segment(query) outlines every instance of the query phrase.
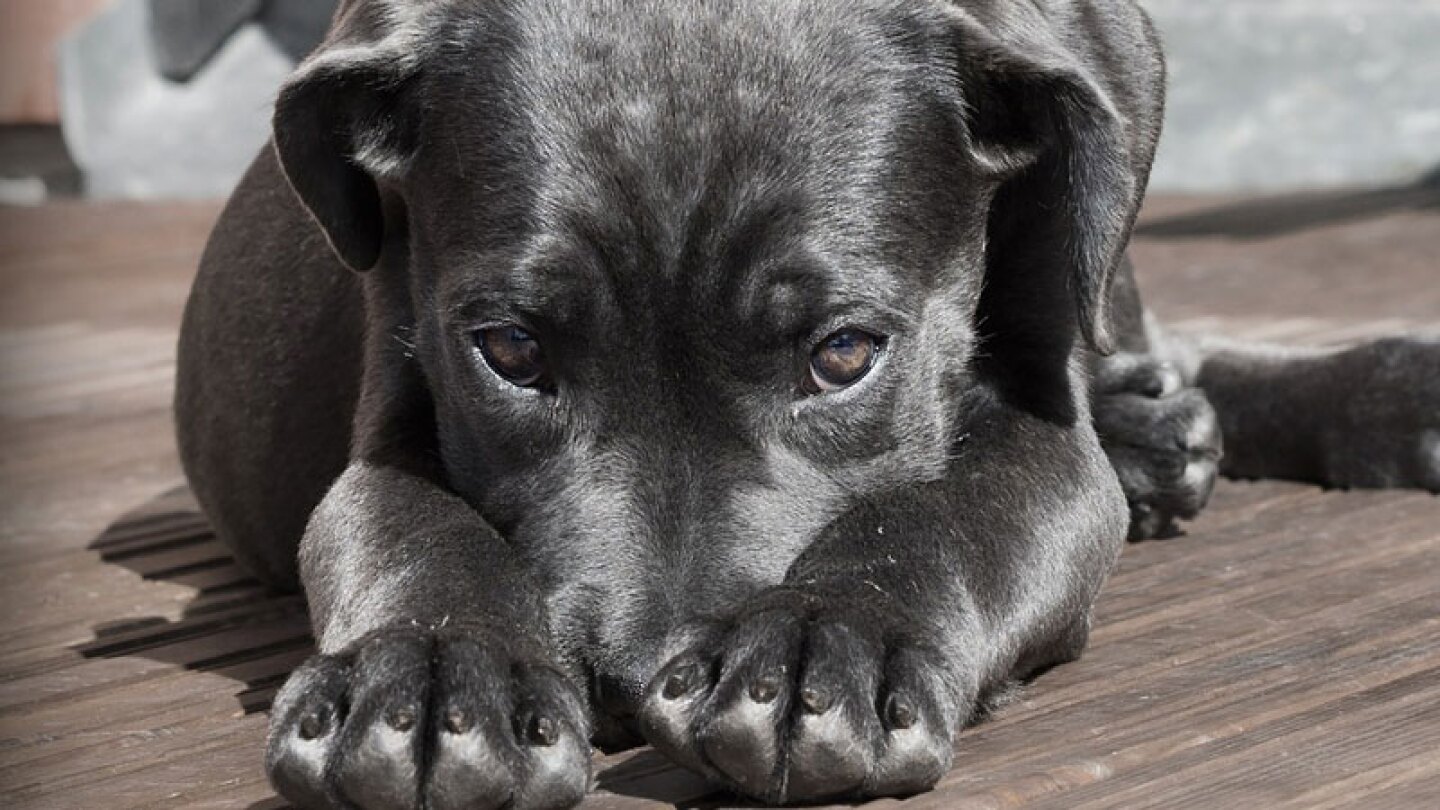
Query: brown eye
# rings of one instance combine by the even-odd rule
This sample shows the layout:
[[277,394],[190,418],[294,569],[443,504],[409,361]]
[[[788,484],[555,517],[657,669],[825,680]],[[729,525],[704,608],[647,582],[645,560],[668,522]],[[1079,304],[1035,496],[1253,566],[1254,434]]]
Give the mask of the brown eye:
[[534,387],[542,380],[545,370],[543,354],[537,340],[527,331],[513,324],[504,324],[475,331],[475,342],[486,362],[495,373],[517,387]]
[[811,388],[817,393],[841,389],[852,385],[866,375],[873,366],[879,351],[879,341],[874,335],[855,329],[847,329],[836,332],[825,339],[812,351],[810,363]]

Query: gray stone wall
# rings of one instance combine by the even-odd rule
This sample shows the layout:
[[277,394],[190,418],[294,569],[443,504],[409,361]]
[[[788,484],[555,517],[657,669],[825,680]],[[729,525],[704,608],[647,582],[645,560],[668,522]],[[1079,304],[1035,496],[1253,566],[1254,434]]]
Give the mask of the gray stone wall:
[[[1151,185],[1159,191],[1265,191],[1407,182],[1440,166],[1440,0],[1139,0],[1153,15],[1166,41],[1171,77],[1169,115]],[[93,195],[129,197],[220,196],[228,192],[266,134],[273,92],[299,51],[274,33],[313,27],[313,19],[303,25],[247,23],[188,83],[174,83],[158,75],[150,53],[147,0],[116,0],[110,11],[76,34],[61,51],[66,136]],[[322,20],[332,0],[270,0],[265,8],[297,10]]]
[[1152,179],[1152,189],[1170,191],[1256,191],[1408,182],[1440,165],[1440,0],[1141,0],[1163,33],[1170,66],[1170,91],[1166,128]]

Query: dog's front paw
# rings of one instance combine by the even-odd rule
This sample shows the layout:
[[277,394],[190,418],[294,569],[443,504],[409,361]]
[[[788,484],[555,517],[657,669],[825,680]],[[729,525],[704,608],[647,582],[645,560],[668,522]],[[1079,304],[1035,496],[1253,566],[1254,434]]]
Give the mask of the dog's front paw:
[[539,655],[520,653],[516,644],[487,635],[402,629],[374,635],[345,656],[315,655],[292,674],[273,706],[266,765],[272,783],[283,796],[303,808],[383,810],[486,808],[545,809],[577,805],[588,787],[590,756],[583,703],[567,679]]
[[1172,367],[1143,355],[1117,355],[1104,361],[1095,381],[1095,395],[1092,407],[1095,427],[1107,455],[1118,476],[1131,510],[1130,540],[1143,540],[1173,532],[1175,519],[1192,519],[1205,505],[1214,488],[1223,448],[1217,416],[1201,389],[1181,387],[1180,375]]
[[842,600],[777,588],[730,622],[696,624],[682,630],[670,647],[678,652],[650,684],[640,718],[647,740],[676,761],[744,795],[776,803],[905,794],[927,790],[946,772],[953,758],[952,739],[967,701],[933,648],[912,642],[872,611],[854,610]]

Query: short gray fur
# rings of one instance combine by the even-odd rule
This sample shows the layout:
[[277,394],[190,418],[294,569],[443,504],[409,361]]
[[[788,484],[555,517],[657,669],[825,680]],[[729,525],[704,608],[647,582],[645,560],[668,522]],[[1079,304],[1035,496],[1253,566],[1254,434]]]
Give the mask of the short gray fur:
[[[1094,600],[1125,541],[1163,534],[1204,507],[1217,474],[1290,477],[1332,485],[1440,488],[1440,342],[1397,338],[1317,354],[1185,340],[1146,318],[1125,250],[1161,124],[1163,64],[1151,26],[1132,0],[434,0],[348,0],[323,46],[284,87],[275,110],[273,148],[261,152],[215,228],[187,306],[177,360],[176,437],[189,481],[222,542],[271,585],[304,588],[320,651],[293,675],[274,702],[267,767],[278,791],[301,807],[556,810],[579,803],[588,782],[589,749],[649,742],[661,754],[748,798],[790,803],[907,795],[935,785],[955,760],[955,735],[1024,680],[1081,654]],[[838,343],[872,347],[859,374],[837,383],[820,362]]]

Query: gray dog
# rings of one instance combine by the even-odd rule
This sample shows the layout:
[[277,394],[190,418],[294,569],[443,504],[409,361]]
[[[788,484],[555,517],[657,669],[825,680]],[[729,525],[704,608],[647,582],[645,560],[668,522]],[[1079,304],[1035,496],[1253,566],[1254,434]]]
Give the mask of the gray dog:
[[772,803],[906,794],[927,789],[951,766],[956,733],[1017,681],[1081,654],[1095,597],[1126,540],[1155,534],[1202,508],[1217,474],[1295,477],[1339,486],[1440,486],[1440,344],[1393,339],[1338,352],[1295,354],[1178,340],[1145,319],[1124,254],[1162,120],[1163,67],[1154,31],[1130,0],[351,0],[277,101],[273,141],[240,185],[212,237],[184,320],[176,410],[186,471],[218,533],[259,577],[307,593],[321,653],[295,671],[275,702],[267,765],[278,790],[310,808],[559,808],[579,802],[588,786],[591,747],[646,743],[722,786]]

